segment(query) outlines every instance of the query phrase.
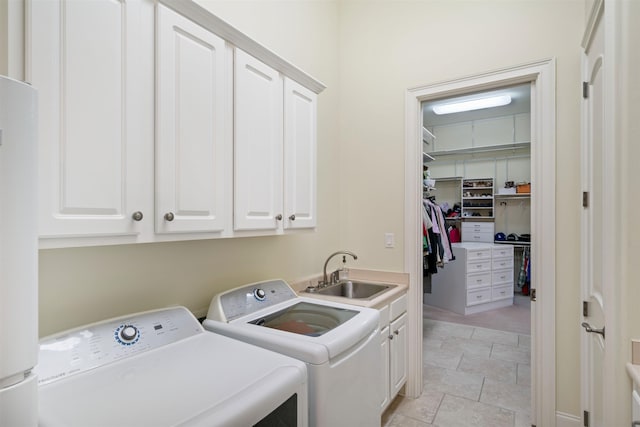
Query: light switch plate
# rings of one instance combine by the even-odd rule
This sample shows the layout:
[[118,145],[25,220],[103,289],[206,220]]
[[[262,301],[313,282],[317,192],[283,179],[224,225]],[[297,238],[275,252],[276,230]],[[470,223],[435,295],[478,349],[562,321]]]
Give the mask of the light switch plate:
[[640,340],[632,340],[632,364],[636,365],[640,365]]
[[385,233],[385,247],[388,248],[394,248],[395,244],[395,238],[394,233]]

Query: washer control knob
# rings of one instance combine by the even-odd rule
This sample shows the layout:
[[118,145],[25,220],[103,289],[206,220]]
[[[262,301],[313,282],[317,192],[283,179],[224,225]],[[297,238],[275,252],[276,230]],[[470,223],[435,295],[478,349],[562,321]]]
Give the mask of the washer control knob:
[[120,334],[120,339],[125,342],[129,342],[134,340],[137,336],[138,335],[138,331],[136,327],[132,325],[126,325],[121,329]]
[[260,301],[263,301],[266,297],[266,292],[262,289],[258,288],[256,289],[255,289],[253,293],[255,298]]

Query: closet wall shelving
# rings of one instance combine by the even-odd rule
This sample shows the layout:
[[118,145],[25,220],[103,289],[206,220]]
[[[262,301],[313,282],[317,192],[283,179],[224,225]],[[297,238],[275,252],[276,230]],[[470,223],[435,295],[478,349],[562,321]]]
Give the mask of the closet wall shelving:
[[482,178],[478,179],[462,179],[462,193],[461,197],[462,203],[462,219],[471,218],[477,219],[480,218],[493,218],[494,214],[493,198],[494,196],[494,183],[493,178]]

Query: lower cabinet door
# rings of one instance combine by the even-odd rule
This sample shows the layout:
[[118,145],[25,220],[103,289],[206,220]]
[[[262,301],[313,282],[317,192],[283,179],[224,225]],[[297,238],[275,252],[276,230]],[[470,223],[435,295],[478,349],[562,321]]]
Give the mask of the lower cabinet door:
[[406,381],[407,375],[407,365],[406,361],[407,353],[406,313],[391,323],[389,333],[392,338],[390,341],[390,362],[391,367],[390,371],[391,387],[390,394],[392,398],[396,396]]

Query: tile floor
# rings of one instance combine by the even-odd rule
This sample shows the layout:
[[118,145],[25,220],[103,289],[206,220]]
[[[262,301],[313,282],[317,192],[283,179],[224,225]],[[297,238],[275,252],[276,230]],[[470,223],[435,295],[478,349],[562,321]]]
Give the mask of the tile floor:
[[502,331],[469,325],[458,324],[424,318],[424,391],[419,399],[409,399],[399,396],[384,414],[382,420],[382,427],[425,427],[429,426],[446,427],[529,427],[531,391],[530,374],[530,335]]

